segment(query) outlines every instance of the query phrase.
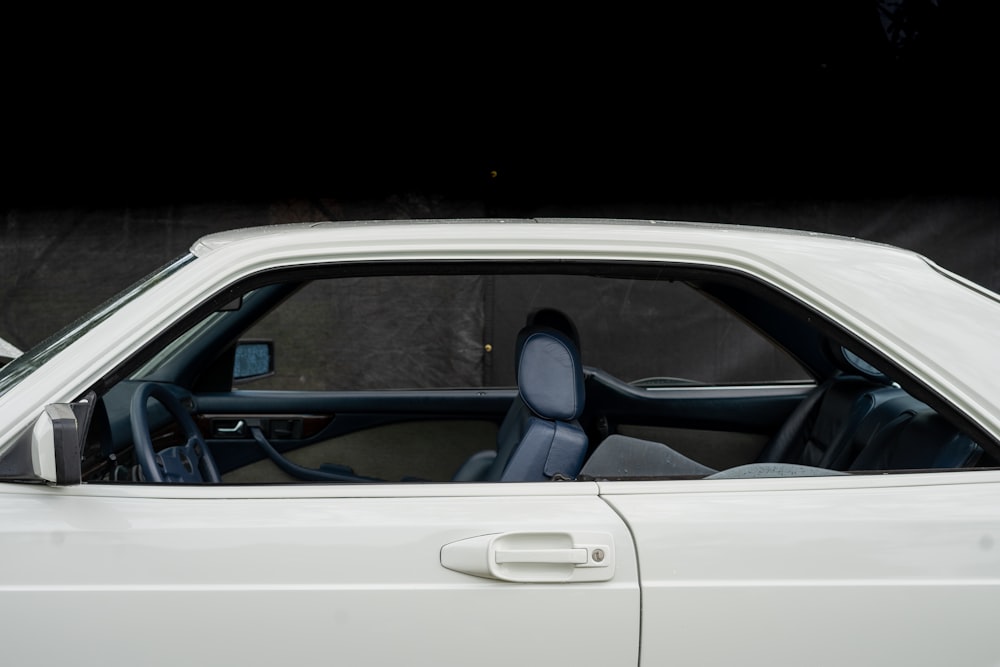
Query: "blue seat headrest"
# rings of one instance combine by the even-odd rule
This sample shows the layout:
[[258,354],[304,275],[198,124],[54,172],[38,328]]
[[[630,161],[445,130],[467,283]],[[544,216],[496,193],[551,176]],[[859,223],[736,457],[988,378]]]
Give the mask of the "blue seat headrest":
[[561,332],[544,327],[533,327],[522,331],[518,338],[521,345],[521,352],[518,363],[518,383],[520,396],[526,405],[538,416],[549,420],[570,421],[579,418],[584,406],[584,384],[582,366],[578,350],[572,341]]

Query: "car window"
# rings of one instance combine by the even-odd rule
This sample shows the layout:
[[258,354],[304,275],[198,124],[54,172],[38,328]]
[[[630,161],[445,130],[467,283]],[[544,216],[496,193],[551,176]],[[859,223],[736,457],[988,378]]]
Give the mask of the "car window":
[[781,349],[725,309],[682,282],[587,276],[547,275],[476,275],[468,276],[431,276],[359,277],[319,280],[308,284],[245,333],[245,338],[275,341],[275,375],[247,384],[246,388],[321,390],[353,390],[514,386],[514,341],[528,314],[542,307],[555,307],[568,315],[579,331],[582,361],[626,381],[652,387],[680,383],[729,384],[808,380],[810,375]]
[[[150,356],[102,395],[85,448],[86,481],[160,481],[244,483],[538,481],[557,479],[623,480],[837,475],[988,467],[996,464],[970,432],[906,390],[907,382],[872,370],[893,367],[875,349],[833,342],[812,313],[767,287],[708,272],[684,270],[666,280],[656,267],[547,267],[551,272],[511,272],[503,272],[322,276],[297,270],[249,279],[241,297],[203,315],[149,347]],[[515,345],[527,321],[552,308],[568,322],[546,316],[542,345],[567,353],[537,356],[515,377]],[[559,438],[544,437],[540,455],[528,446],[528,459],[510,463],[533,433],[559,427]],[[237,339],[254,343],[254,369],[244,369],[232,343]],[[160,464],[175,479],[150,478]],[[191,410],[195,426],[176,416]],[[208,450],[216,468],[203,470]],[[775,340],[797,353],[793,359]]]

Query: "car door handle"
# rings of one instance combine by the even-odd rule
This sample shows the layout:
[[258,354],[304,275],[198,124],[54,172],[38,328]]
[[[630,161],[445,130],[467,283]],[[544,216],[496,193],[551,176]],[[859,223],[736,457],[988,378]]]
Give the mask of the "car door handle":
[[440,559],[443,567],[474,576],[513,582],[560,583],[606,581],[614,576],[614,545],[610,533],[585,531],[557,532],[514,532],[487,534],[461,540],[444,545],[441,550]]
[[216,434],[224,436],[239,436],[243,435],[245,425],[243,420],[238,420],[232,427],[226,427],[216,424],[213,426]]
[[515,563],[560,564],[586,564],[589,557],[586,548],[571,548],[569,549],[496,549],[494,552],[496,564]]

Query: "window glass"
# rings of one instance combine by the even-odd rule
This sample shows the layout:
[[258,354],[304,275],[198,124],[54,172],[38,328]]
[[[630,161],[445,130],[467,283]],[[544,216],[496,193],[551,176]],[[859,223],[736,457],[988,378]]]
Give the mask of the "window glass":
[[251,388],[322,390],[350,390],[514,386],[514,342],[529,313],[541,307],[559,308],[573,320],[580,334],[582,361],[626,381],[653,386],[683,381],[713,384],[753,383],[809,379],[807,373],[785,353],[729,312],[684,283],[572,275],[476,275],[472,276],[413,276],[340,278],[311,282],[259,322],[243,338],[275,340],[275,375],[240,386]]
[[[783,351],[731,313],[682,282],[627,279],[590,276],[550,276],[497,276],[495,292],[497,331],[501,346],[498,355],[510,355],[517,328],[523,325],[526,313],[547,306],[559,308],[572,318],[579,332],[582,358],[585,365],[599,368],[627,382],[662,379],[666,383],[681,380],[710,384],[752,383],[807,379],[809,374]],[[512,384],[513,359],[511,355],[497,370],[496,377]]]

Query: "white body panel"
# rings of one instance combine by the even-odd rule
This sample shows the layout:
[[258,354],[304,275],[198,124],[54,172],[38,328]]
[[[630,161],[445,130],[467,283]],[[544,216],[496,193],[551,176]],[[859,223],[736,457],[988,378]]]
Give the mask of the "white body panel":
[[642,665],[766,665],[771,666],[916,665],[994,665],[1000,663],[1000,648],[993,639],[1000,594],[1000,471],[879,476],[744,480],[602,483],[602,494],[628,522],[636,539],[643,589]]
[[[639,594],[634,552],[624,523],[596,494],[595,484],[558,485],[532,485],[351,487],[320,485],[277,488],[172,488],[162,497],[140,498],[139,487],[83,487],[61,490],[0,484],[0,627],[4,628],[4,660],[6,664],[196,665],[456,665],[636,665],[638,658]],[[448,543],[494,531],[598,531],[612,535],[617,552],[613,578],[598,583],[550,584],[513,583],[459,574],[440,565],[440,550]]]

